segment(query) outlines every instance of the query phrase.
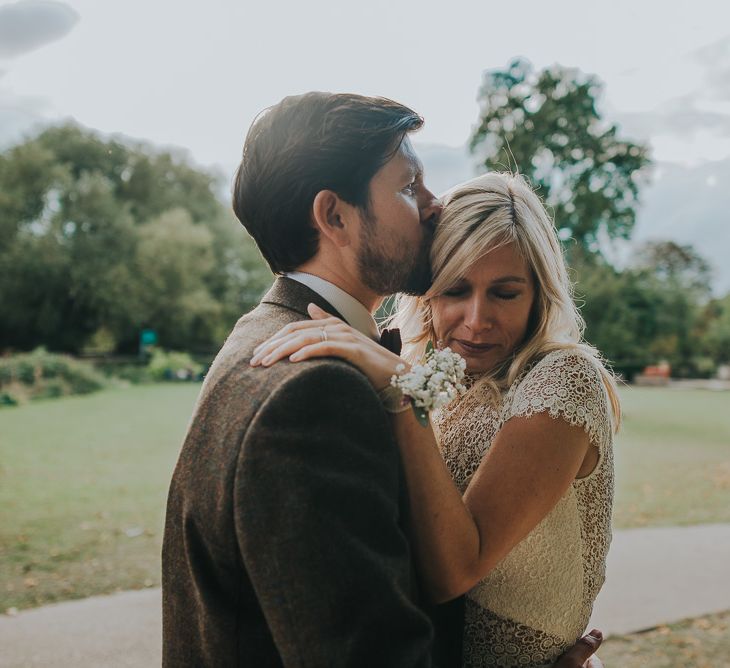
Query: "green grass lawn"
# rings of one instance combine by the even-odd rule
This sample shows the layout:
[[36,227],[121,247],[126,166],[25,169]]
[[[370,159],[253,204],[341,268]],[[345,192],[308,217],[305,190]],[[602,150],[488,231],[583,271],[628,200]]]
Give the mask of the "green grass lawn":
[[608,668],[718,668],[722,666],[730,666],[730,611],[659,627],[643,632],[625,636],[609,638],[601,647],[597,654]]
[[195,384],[166,384],[110,390],[87,396],[48,400],[0,410],[0,611],[10,607],[28,607],[57,600],[159,584],[159,557],[166,496],[170,477],[199,386]]
[[646,526],[685,525],[711,522],[730,522],[730,393],[701,390],[678,390],[651,388],[625,388],[622,392],[624,423],[615,443],[617,484],[614,523],[619,528]]
[[[29,607],[57,600],[159,584],[159,558],[165,502],[170,477],[199,386],[167,384],[110,390],[87,396],[43,401],[0,410],[0,609]],[[631,388],[623,390],[625,423],[616,445],[618,481],[615,521],[618,527],[730,521],[730,393]]]

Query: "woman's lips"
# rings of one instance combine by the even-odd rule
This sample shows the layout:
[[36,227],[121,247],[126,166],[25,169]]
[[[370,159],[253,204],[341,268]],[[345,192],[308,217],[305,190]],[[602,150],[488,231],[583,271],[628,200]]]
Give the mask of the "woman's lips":
[[454,342],[466,352],[474,354],[487,352],[497,347],[498,344],[490,343],[483,343],[471,342],[458,339],[454,339]]

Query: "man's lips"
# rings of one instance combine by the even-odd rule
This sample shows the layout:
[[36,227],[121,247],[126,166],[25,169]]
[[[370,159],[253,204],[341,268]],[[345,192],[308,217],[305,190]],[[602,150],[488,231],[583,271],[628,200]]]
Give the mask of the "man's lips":
[[491,343],[483,343],[467,341],[458,339],[453,339],[454,343],[458,344],[461,348],[467,352],[478,353],[483,353],[491,350],[497,347],[499,344]]

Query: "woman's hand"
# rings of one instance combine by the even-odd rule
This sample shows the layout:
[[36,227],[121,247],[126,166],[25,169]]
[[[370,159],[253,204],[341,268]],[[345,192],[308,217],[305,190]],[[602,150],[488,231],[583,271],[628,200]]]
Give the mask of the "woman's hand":
[[292,363],[316,357],[338,357],[348,361],[357,367],[366,375],[373,386],[378,391],[388,386],[391,378],[399,364],[407,365],[401,358],[351,327],[340,319],[330,315],[314,304],[309,304],[308,311],[313,320],[298,321],[285,326],[273,336],[256,347],[250,362],[251,366],[269,366],[287,356]]

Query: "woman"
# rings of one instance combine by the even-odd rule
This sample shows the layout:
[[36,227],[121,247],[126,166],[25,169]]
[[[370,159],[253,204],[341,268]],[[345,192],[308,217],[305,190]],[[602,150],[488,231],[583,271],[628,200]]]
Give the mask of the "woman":
[[[604,579],[613,491],[612,434],[621,417],[615,383],[594,349],[581,341],[582,321],[572,299],[570,283],[555,229],[536,195],[521,177],[491,172],[457,187],[447,195],[431,253],[435,282],[424,298],[401,297],[396,318],[407,346],[405,358],[411,362],[422,357],[428,342],[457,351],[466,361],[469,391],[433,416],[424,429],[410,409],[392,414],[406,472],[417,560],[432,599],[442,602],[466,593],[464,666],[549,666],[583,632]],[[388,387],[393,373],[402,372],[402,359],[312,305],[312,320],[289,326],[258,349],[252,363],[270,364],[288,355],[293,362],[324,355],[341,357],[360,367],[378,391]]]

